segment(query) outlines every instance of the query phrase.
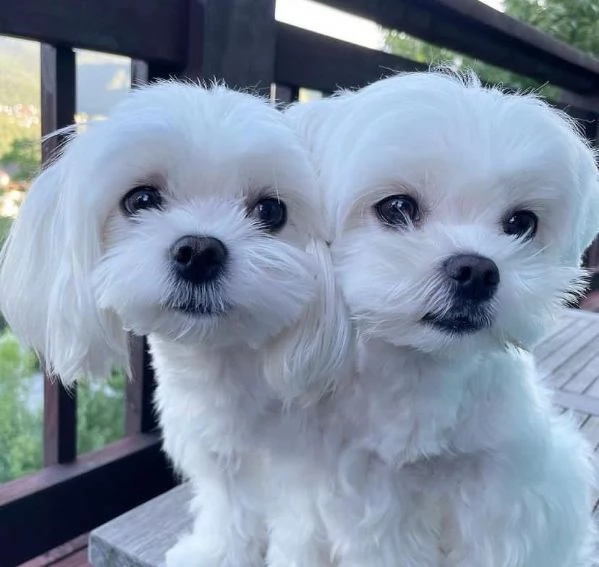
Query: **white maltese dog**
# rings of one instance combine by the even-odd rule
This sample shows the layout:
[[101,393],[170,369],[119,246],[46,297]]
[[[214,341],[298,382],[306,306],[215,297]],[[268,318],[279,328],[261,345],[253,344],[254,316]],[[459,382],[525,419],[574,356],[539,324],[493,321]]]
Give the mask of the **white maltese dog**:
[[335,225],[333,256],[340,284],[358,331],[358,381],[350,396],[340,395],[339,406],[348,417],[350,442],[339,464],[339,488],[323,507],[324,518],[343,567],[590,567],[595,546],[591,497],[593,478],[590,450],[573,424],[553,411],[548,394],[538,382],[530,350],[571,296],[581,290],[580,257],[599,229],[599,180],[593,153],[566,117],[532,96],[516,96],[481,87],[476,77],[462,79],[442,73],[421,73],[388,78],[359,91],[289,111],[312,150]]
[[94,123],[70,141],[61,156],[37,178],[29,192],[1,256],[0,306],[13,330],[40,354],[50,369],[68,383],[82,376],[105,376],[113,365],[128,365],[126,331],[148,336],[158,383],[156,399],[166,450],[178,470],[191,480],[195,493],[193,533],[184,536],[166,556],[171,567],[257,567],[264,564],[266,533],[270,532],[269,564],[279,567],[321,564],[321,552],[308,494],[321,463],[323,442],[316,402],[331,390],[351,347],[349,320],[333,279],[323,212],[324,205],[306,149],[281,113],[263,100],[223,88],[165,83],[134,91],[106,121]]

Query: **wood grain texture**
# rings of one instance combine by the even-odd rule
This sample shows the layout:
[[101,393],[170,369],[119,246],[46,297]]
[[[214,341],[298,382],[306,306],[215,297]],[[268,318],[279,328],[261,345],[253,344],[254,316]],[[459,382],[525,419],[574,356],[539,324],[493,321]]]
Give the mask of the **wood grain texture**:
[[4,1],[0,12],[0,34],[12,35],[55,45],[74,47],[118,54],[135,58],[164,63],[177,68],[182,68],[184,64],[184,41],[186,37],[188,0],[107,0],[97,1],[67,0],[20,0],[16,2]]
[[65,567],[64,562],[68,561],[72,563],[72,557],[76,555],[80,557],[82,553],[82,564],[87,564],[87,551],[89,536],[88,532],[64,544],[22,564],[20,567]]
[[414,62],[398,56],[355,45],[289,25],[277,22],[276,35],[276,47],[275,82],[285,85],[293,85],[330,93],[341,87],[347,88],[360,87],[399,71],[411,71],[428,69],[427,65]]
[[178,487],[133,510],[93,531],[90,536],[89,553],[90,561],[94,567],[163,567],[165,554],[176,542],[181,535],[191,529],[191,516],[188,512],[188,504],[191,497],[191,488],[187,484]]
[[139,435],[121,440],[99,451],[86,454],[72,464],[47,467],[34,474],[0,485],[0,505],[1,567],[12,567],[55,547],[107,521],[172,488],[176,484],[170,466],[161,450],[159,437],[152,435]]
[[188,26],[186,30],[186,64],[178,76],[196,80],[200,78],[209,81],[215,79],[224,80],[230,87],[245,89],[268,95],[274,78],[275,44],[275,0],[189,0],[187,19]]
[[599,61],[563,42],[559,41],[531,26],[510,17],[476,0],[393,0],[321,0],[326,4],[339,9],[348,11],[376,22],[385,28],[399,30],[426,41],[476,58],[519,74],[536,78],[542,82],[547,81],[574,92],[595,95],[599,88]]
[[129,339],[130,359],[130,375],[126,385],[125,400],[125,435],[134,435],[140,433],[149,433],[158,429],[157,417],[153,405],[153,397],[156,385],[147,341],[145,338],[130,335]]

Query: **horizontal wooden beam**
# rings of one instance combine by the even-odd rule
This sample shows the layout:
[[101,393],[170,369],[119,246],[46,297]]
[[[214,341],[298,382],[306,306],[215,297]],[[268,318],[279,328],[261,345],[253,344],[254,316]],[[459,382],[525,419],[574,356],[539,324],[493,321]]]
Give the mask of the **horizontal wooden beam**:
[[[187,20],[189,0],[109,0],[93,1],[71,0],[19,0],[3,2],[0,12],[0,34],[15,36],[51,44],[113,53],[154,62],[166,64],[175,70],[184,67],[185,43],[187,39]],[[197,33],[201,34],[202,30],[198,28]]]
[[0,537],[2,566],[10,567],[21,563],[100,525],[175,486],[175,481],[170,466],[161,450],[158,435],[138,435],[126,438],[99,451],[84,455],[72,464],[51,466],[29,476],[0,485]]
[[360,87],[398,71],[412,71],[425,69],[429,66],[400,57],[355,45],[286,24],[277,23],[276,38],[275,82],[278,84],[298,86],[330,93],[341,87]]
[[508,16],[476,0],[319,0],[328,5],[373,20],[385,28],[402,31],[428,42],[462,53],[522,75],[545,81],[578,93],[595,94],[599,88],[599,61],[565,43],[555,39],[535,28]]

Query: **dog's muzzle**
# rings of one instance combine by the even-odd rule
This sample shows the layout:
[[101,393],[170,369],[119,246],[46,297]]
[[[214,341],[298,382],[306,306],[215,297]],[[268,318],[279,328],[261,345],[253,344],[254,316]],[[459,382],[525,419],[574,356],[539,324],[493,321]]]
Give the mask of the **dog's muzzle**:
[[493,322],[493,313],[490,301],[494,296],[498,288],[500,280],[500,275],[498,267],[491,259],[473,254],[460,254],[449,257],[442,265],[442,272],[450,288],[452,296],[451,307],[442,313],[427,313],[422,320],[441,331],[456,334],[472,333],[491,326]]

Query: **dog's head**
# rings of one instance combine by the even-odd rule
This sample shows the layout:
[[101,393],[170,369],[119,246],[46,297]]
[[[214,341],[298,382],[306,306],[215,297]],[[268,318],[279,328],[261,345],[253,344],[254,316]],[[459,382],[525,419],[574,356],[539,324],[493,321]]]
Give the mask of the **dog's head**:
[[40,175],[31,188],[3,251],[0,277],[2,310],[13,329],[40,353],[67,382],[81,374],[103,375],[114,361],[126,363],[125,330],[194,346],[200,342],[213,348],[244,345],[264,351],[267,377],[287,391],[295,379],[310,380],[336,364],[347,338],[335,328],[343,324],[327,256],[322,207],[309,157],[282,115],[265,101],[218,86],[210,89],[168,82],[137,90],[105,121],[93,124],[70,141],[61,158]]
[[533,96],[516,96],[481,87],[475,78],[462,79],[439,73],[421,73],[393,77],[341,98],[337,117],[330,107],[319,117],[307,117],[320,123],[318,136],[327,138],[329,146],[319,164],[331,211],[337,216],[334,257],[345,298],[362,334],[430,352],[451,348],[492,347],[511,342],[529,347],[566,299],[581,286],[580,257],[599,229],[599,181],[593,154],[567,118]]

